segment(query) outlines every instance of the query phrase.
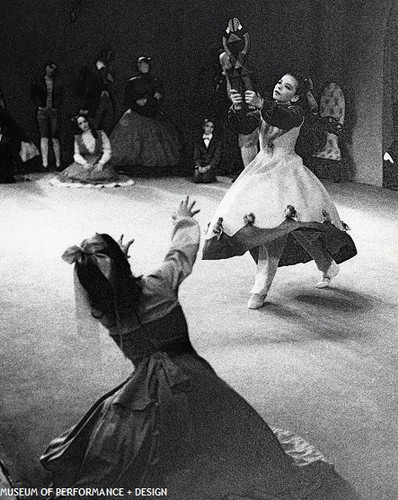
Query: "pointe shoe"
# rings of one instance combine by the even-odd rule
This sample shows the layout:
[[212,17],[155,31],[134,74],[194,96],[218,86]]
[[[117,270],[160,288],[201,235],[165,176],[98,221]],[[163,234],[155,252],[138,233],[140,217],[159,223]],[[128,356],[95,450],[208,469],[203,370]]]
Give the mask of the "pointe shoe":
[[323,275],[322,280],[315,285],[315,287],[320,289],[329,287],[331,280],[339,273],[340,269],[338,265],[337,265],[335,261],[332,261],[332,263],[330,267],[327,272]]
[[248,308],[251,309],[257,309],[263,306],[264,303],[267,295],[256,294],[252,294],[248,302]]

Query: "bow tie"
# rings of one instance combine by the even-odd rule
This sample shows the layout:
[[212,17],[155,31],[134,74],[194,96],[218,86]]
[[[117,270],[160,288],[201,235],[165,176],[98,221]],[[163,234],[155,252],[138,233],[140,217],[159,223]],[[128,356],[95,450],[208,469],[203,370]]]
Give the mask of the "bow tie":
[[212,136],[213,135],[203,135],[203,139],[206,140],[206,139],[211,140]]

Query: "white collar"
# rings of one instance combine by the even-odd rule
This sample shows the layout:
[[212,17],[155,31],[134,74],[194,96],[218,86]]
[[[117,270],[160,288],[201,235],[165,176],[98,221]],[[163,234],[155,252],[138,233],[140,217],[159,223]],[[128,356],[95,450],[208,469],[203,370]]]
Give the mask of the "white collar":
[[211,140],[213,136],[213,134],[210,134],[206,135],[208,134],[203,134],[203,139],[207,139]]

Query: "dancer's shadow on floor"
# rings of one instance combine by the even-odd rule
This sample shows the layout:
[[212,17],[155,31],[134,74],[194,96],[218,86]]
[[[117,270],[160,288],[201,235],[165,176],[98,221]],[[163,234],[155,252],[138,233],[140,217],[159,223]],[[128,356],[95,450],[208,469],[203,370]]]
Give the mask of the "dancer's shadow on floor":
[[356,313],[361,312],[366,312],[372,309],[375,304],[375,299],[369,296],[352,291],[352,290],[332,288],[326,288],[320,292],[316,291],[304,294],[296,295],[295,299],[296,301],[327,310],[335,312],[352,312]]
[[358,339],[368,336],[364,324],[370,313],[375,307],[374,298],[348,290],[330,288],[326,290],[309,292],[290,296],[284,303],[268,302],[259,310],[262,318],[272,316],[291,324],[291,331],[298,331],[298,336],[302,339],[299,332],[304,330],[312,338],[323,338],[337,341],[351,339]]

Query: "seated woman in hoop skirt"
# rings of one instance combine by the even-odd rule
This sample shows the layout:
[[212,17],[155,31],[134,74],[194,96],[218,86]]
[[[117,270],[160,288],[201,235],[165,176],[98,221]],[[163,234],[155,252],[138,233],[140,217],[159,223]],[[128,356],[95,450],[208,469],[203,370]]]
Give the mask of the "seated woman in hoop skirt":
[[96,130],[94,125],[88,117],[86,113],[79,113],[76,117],[76,124],[82,132],[75,136],[74,147],[74,162],[61,173],[50,180],[52,185],[60,185],[68,187],[114,187],[131,185],[135,182],[127,176],[119,175],[108,163],[111,157],[111,147],[109,139],[102,130]]
[[135,370],[127,380],[101,398],[75,426],[51,442],[41,459],[43,466],[53,473],[53,487],[125,487],[126,491],[141,487],[167,487],[168,498],[175,500],[235,499],[332,500],[352,500],[358,498],[348,483],[337,474],[332,466],[302,440],[301,466],[284,451],[276,436],[256,411],[218,376],[207,362],[199,356],[190,342],[187,323],[178,299],[178,290],[181,283],[191,272],[199,247],[200,229],[193,217],[196,212],[187,197],[175,212],[171,246],[161,267],[140,279],[132,274],[126,257],[130,244],[116,243],[110,236],[99,234],[67,250],[62,258],[75,265],[77,306],[83,307],[109,330],[109,334],[134,365]]

